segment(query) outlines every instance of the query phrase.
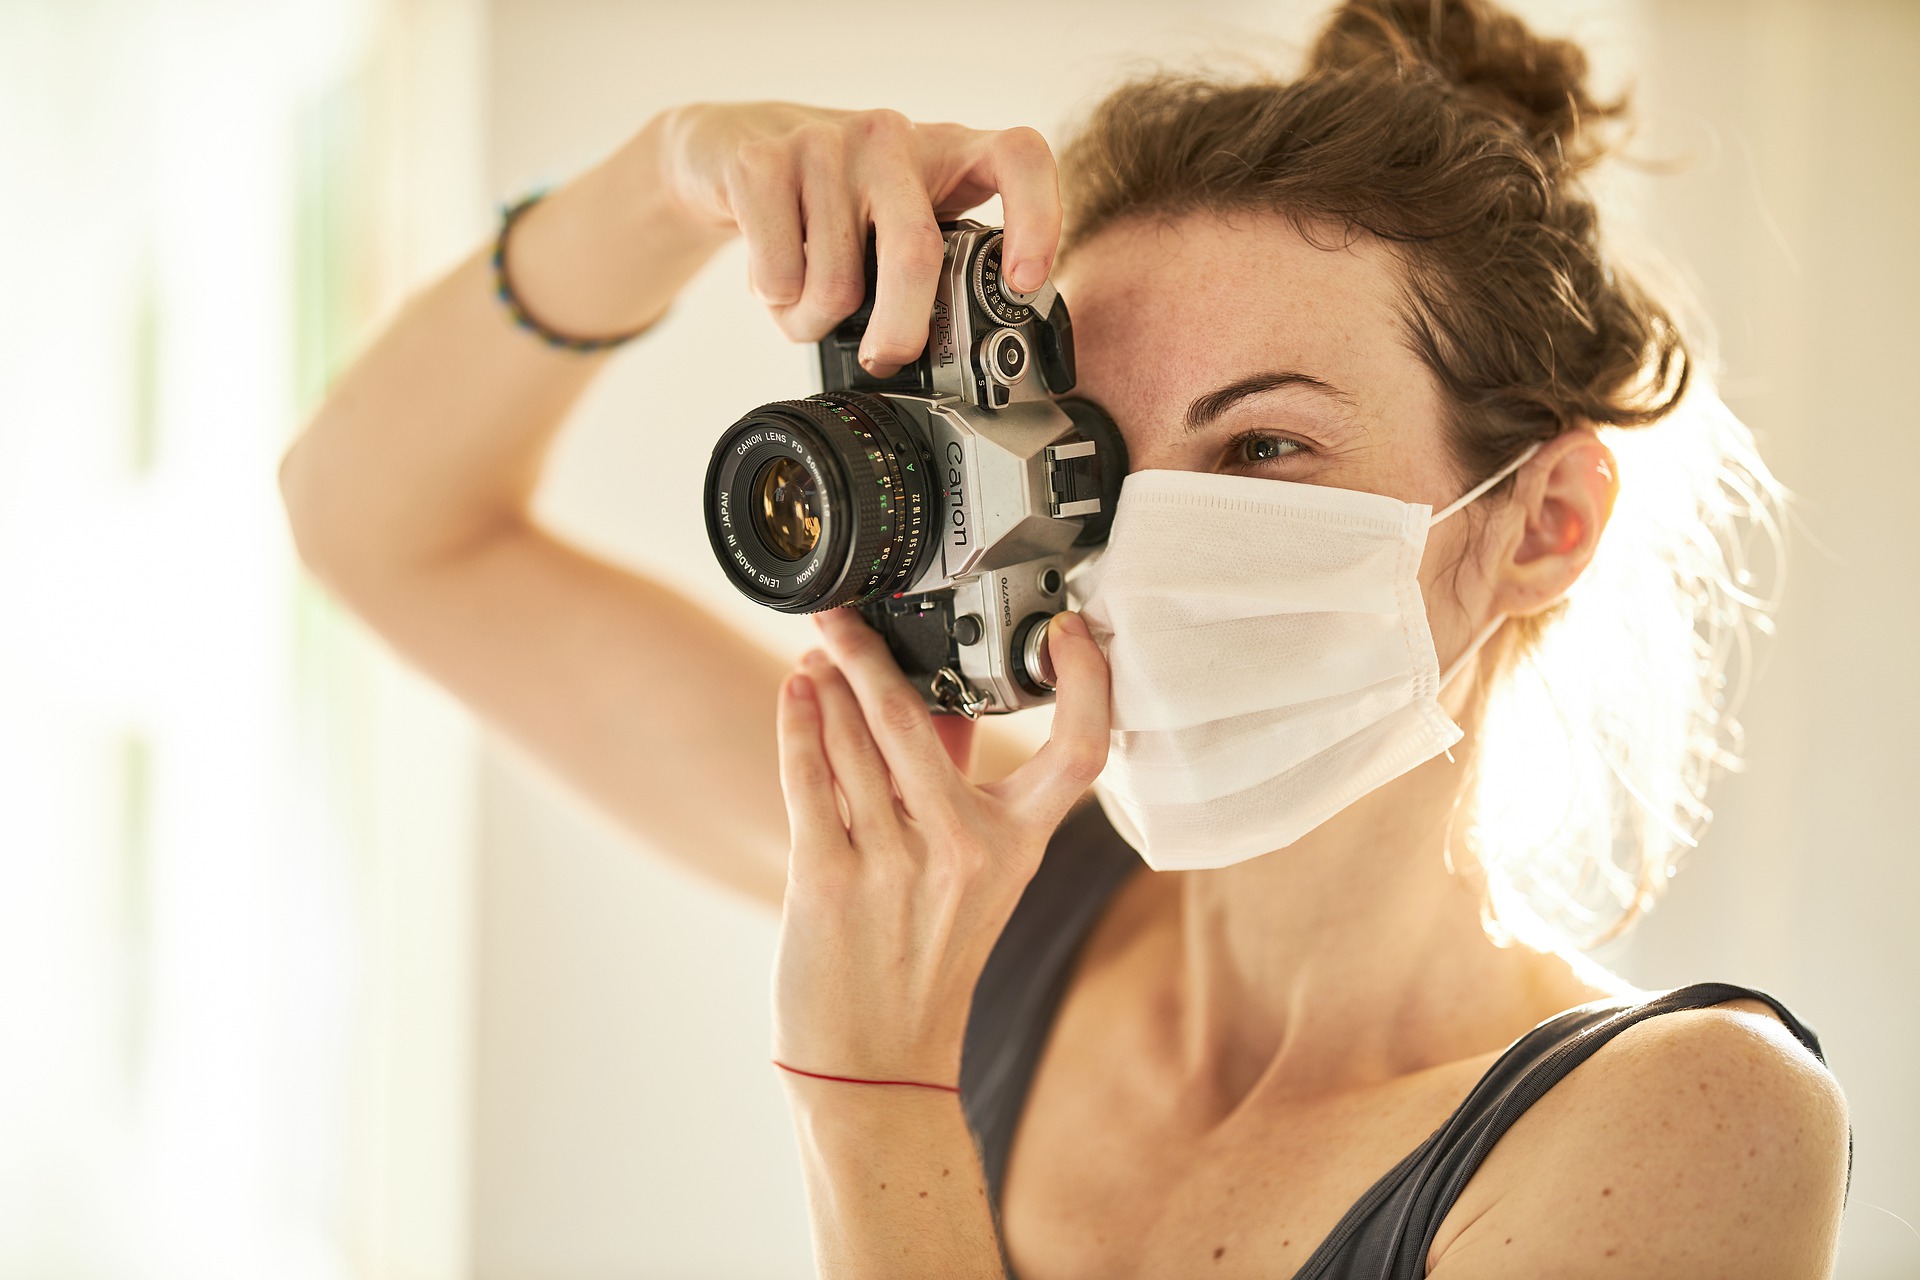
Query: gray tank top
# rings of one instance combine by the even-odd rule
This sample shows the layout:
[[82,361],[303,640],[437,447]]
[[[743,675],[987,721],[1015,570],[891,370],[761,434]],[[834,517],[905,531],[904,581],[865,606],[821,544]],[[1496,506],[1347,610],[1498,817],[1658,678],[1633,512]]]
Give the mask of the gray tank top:
[[[1643,1001],[1600,1001],[1570,1009],[1545,1021],[1513,1043],[1492,1065],[1451,1117],[1361,1196],[1297,1272],[1295,1280],[1414,1280],[1420,1275],[1438,1227],[1490,1149],[1531,1104],[1620,1031],[1651,1016],[1741,998],[1765,1001],[1813,1054],[1824,1062],[1817,1034],[1772,997],[1747,987],[1709,982],[1682,987]],[[1096,803],[1079,806],[1062,824],[987,962],[973,999],[960,1073],[961,1101],[980,1148],[996,1230],[1009,1150],[1042,1048],[1066,987],[1073,959],[1114,889],[1143,863],[1115,832]],[[1019,1279],[1002,1252],[1008,1280]],[[1849,1192],[1852,1145],[1849,1133]]]

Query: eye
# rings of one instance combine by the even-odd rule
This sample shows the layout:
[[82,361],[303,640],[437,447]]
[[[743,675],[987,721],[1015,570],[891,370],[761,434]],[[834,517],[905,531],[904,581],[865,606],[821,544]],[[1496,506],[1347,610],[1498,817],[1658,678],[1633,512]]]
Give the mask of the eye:
[[1310,451],[1304,444],[1290,438],[1259,432],[1249,432],[1233,437],[1227,444],[1232,463],[1238,465],[1261,466]]

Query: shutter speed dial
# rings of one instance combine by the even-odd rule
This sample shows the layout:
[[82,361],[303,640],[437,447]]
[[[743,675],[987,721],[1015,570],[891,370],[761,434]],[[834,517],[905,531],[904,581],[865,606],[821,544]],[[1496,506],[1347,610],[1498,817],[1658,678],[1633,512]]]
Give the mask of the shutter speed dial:
[[1030,304],[1037,295],[1016,291],[1002,274],[1003,234],[996,233],[986,240],[976,253],[970,274],[973,291],[977,304],[1002,325],[1020,325],[1032,318],[1033,311]]

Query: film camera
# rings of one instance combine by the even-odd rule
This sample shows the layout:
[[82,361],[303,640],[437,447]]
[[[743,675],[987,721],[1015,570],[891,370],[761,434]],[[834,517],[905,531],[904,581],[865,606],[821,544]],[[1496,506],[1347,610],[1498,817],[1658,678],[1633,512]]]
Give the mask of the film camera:
[[1066,570],[1105,541],[1127,464],[1124,443],[1107,414],[1089,401],[1063,397],[1076,383],[1068,307],[1049,281],[1034,293],[1019,293],[1001,276],[1002,231],[965,219],[943,224],[945,252],[924,355],[891,377],[875,379],[858,364],[857,351],[873,305],[876,270],[870,242],[865,303],[816,346],[823,390],[807,398],[759,405],[726,430],[715,447],[704,481],[705,522],[714,553],[735,587],[759,604],[794,614],[854,605],[887,642],[899,666],[935,710],[974,716],[1046,704],[1053,695],[1041,651],[1047,621],[1064,608]]

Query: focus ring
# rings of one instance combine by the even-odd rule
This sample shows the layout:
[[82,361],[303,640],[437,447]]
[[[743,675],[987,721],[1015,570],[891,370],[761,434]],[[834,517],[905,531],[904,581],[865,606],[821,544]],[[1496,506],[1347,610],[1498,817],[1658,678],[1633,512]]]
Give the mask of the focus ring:
[[799,611],[816,612],[863,602],[902,590],[909,584],[926,535],[926,499],[924,473],[917,450],[886,403],[858,393],[836,392],[766,406],[800,414],[819,429],[829,442],[829,452],[843,463],[851,508],[851,530],[844,573],[827,593]]
[[857,411],[871,425],[881,457],[874,460],[891,483],[886,487],[882,513],[885,522],[875,531],[885,537],[880,575],[869,587],[862,600],[897,594],[907,589],[915,577],[927,543],[930,496],[925,459],[891,407],[875,397],[853,392],[837,392],[824,395],[820,399],[838,402]]

